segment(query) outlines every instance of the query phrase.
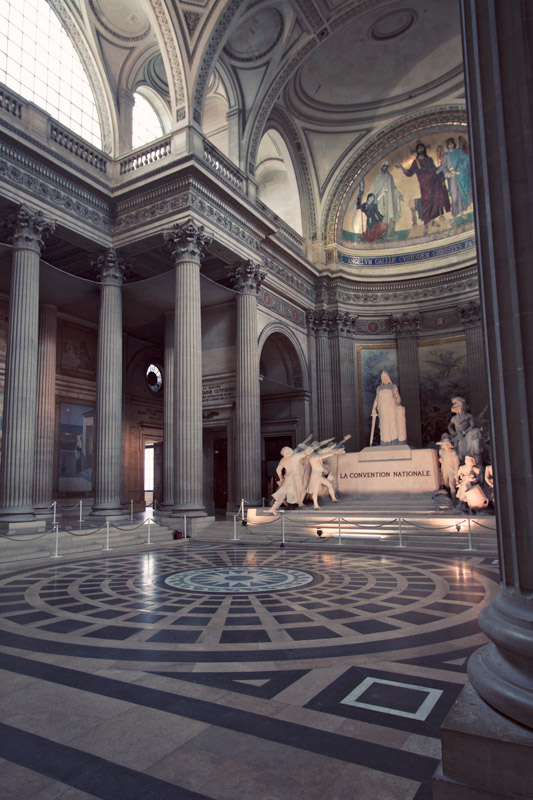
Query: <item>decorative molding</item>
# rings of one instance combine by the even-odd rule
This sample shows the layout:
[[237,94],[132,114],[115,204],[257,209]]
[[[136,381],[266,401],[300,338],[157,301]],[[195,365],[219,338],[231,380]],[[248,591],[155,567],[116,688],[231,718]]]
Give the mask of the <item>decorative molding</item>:
[[106,252],[99,255],[97,259],[91,262],[91,266],[96,269],[100,283],[107,286],[121,286],[124,281],[124,276],[127,266],[123,258],[118,255],[117,251],[113,248],[109,248]]
[[272,310],[285,319],[294,323],[300,327],[305,328],[306,324],[306,316],[304,311],[276,295],[270,291],[260,288],[258,294],[258,303],[266,308]]
[[464,306],[459,307],[458,311],[461,323],[464,328],[468,328],[478,326],[481,324],[481,308],[479,302],[472,301]]
[[181,62],[174,38],[172,25],[169,21],[165,4],[160,0],[150,0],[154,12],[156,16],[163,39],[166,51],[171,68],[172,82],[174,86],[174,100],[177,111],[177,122],[185,118],[187,104]]
[[358,267],[384,267],[402,265],[408,265],[447,257],[463,253],[469,250],[476,248],[476,239],[473,237],[457,242],[436,246],[427,250],[386,256],[382,255],[376,256],[367,255],[361,256],[354,256],[342,255],[340,259],[342,264]]
[[163,237],[166,242],[173,246],[172,255],[176,263],[187,260],[199,263],[212,241],[212,237],[204,234],[204,226],[195,224],[191,219],[185,224],[175,223],[172,230],[163,233]]
[[356,334],[358,315],[354,315],[347,312],[337,312],[331,314],[330,331],[330,335],[337,336],[353,337]]
[[15,249],[27,249],[40,254],[42,248],[44,244],[44,239],[55,230],[56,223],[46,219],[42,211],[28,208],[26,205],[21,204],[14,213],[9,216],[8,223],[10,225],[12,232],[10,239]]

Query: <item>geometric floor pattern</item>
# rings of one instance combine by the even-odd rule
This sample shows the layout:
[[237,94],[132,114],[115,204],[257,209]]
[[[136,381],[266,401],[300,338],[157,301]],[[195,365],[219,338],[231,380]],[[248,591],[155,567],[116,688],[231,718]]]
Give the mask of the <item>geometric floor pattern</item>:
[[217,800],[337,800],[430,800],[432,775],[440,758],[439,727],[466,680],[466,659],[485,639],[477,624],[478,612],[498,593],[498,566],[489,558],[365,553],[317,549],[304,551],[277,547],[189,542],[165,546],[151,552],[48,561],[39,567],[11,566],[0,571],[0,783],[2,800],[178,799]]

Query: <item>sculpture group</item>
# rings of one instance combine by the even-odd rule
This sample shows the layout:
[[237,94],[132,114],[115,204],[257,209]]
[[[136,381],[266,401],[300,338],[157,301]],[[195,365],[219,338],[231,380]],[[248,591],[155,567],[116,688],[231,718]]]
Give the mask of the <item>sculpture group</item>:
[[267,512],[275,514],[283,503],[291,507],[303,505],[305,498],[310,495],[315,508],[319,508],[318,499],[321,489],[326,489],[332,501],[337,502],[333,481],[325,464],[328,457],[345,453],[344,443],[352,436],[347,435],[337,444],[332,438],[321,442],[312,441],[312,435],[293,449],[289,447],[282,448],[281,453],[282,457],[276,469],[278,481],[278,489],[272,493],[273,503]]

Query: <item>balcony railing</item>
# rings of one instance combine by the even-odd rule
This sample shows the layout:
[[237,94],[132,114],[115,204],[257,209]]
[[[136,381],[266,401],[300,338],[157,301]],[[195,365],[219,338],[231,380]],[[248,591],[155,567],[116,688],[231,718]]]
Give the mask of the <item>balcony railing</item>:
[[16,96],[8,92],[4,89],[0,89],[0,108],[8,112],[18,119],[22,119],[22,110],[23,104]]
[[103,156],[101,152],[91,147],[86,143],[72,134],[71,132],[55,123],[51,121],[50,130],[50,140],[61,146],[78,158],[82,160],[102,173],[106,174],[108,160]]
[[119,162],[119,170],[121,176],[135,171],[143,167],[154,163],[166,158],[171,155],[171,138],[169,138],[155,142],[149,146],[135,151]]
[[217,150],[204,140],[204,162],[207,168],[226,183],[241,193],[245,193],[245,181],[243,176],[237,168]]

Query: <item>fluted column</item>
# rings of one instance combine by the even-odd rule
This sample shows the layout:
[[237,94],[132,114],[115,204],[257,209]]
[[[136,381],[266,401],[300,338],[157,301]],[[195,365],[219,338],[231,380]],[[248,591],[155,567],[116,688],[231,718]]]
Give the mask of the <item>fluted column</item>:
[[101,289],[98,343],[95,459],[95,502],[91,515],[106,518],[124,514],[120,497],[121,482],[122,402],[122,354],[123,350],[122,333],[122,288],[125,266],[112,247],[97,259],[96,266],[99,273]]
[[174,489],[174,416],[175,412],[174,405],[175,401],[174,392],[174,311],[165,312],[164,364],[165,368],[164,397],[163,448],[163,491],[162,508],[169,509],[173,507]]
[[10,220],[12,227],[13,253],[4,400],[1,478],[0,487],[0,521],[7,522],[26,521],[35,519],[33,511],[33,486],[35,455],[35,422],[37,387],[39,298],[39,271],[40,255],[44,237],[55,229],[55,225],[45,220],[42,214],[21,206]]
[[201,307],[200,284],[200,259],[212,240],[203,233],[203,226],[198,226],[191,221],[184,225],[176,223],[172,231],[164,234],[165,240],[173,246],[172,254],[175,268],[175,327],[174,336],[175,382],[174,386],[175,402],[174,432],[175,442],[174,475],[174,505],[172,514],[177,517],[185,513],[191,516],[202,516],[206,514],[203,499],[202,370]]
[[57,306],[42,304],[39,311],[39,329],[36,420],[33,499],[35,512],[45,514],[50,507],[53,499],[55,440],[55,399],[56,377],[57,325]]
[[236,450],[235,459],[237,478],[237,500],[244,499],[248,504],[257,505],[261,500],[261,428],[259,372],[259,357],[257,341],[257,295],[260,287],[266,276],[260,265],[248,260],[234,266],[231,273],[232,282],[239,293],[237,297],[237,348],[236,371]]
[[316,338],[317,395],[318,403],[318,438],[323,439],[333,436],[333,429],[332,406],[333,401],[332,392],[331,358],[328,335],[331,327],[331,318],[329,313],[324,310],[315,313],[310,321],[311,328]]
[[349,314],[339,312],[332,318],[330,331],[333,408],[333,434],[338,442],[345,434],[351,434],[352,438],[348,443],[347,450],[360,449],[356,446],[358,442],[357,401],[354,339],[357,317]]
[[398,380],[402,403],[406,410],[406,418],[407,440],[408,444],[419,449],[422,445],[419,375],[418,346],[418,332],[420,328],[420,321],[418,315],[405,314],[399,317],[392,317],[392,329],[397,338]]
[[471,413],[476,417],[483,411],[488,404],[488,387],[484,337],[481,321],[481,309],[479,303],[472,302],[458,309],[461,322],[465,331],[466,341],[467,366],[469,389],[469,405]]

